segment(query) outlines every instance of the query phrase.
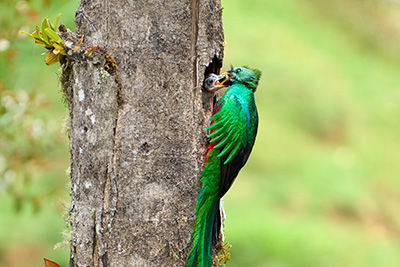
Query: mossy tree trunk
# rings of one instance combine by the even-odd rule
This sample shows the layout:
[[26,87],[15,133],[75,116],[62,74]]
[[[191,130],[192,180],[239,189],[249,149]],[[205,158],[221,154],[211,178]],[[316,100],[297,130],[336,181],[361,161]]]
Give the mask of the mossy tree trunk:
[[71,122],[71,132],[70,137],[72,197],[71,219],[73,230],[70,266],[183,266],[191,247],[190,236],[195,217],[196,198],[201,185],[199,179],[206,151],[206,139],[204,130],[211,112],[212,96],[201,91],[202,81],[208,72],[218,72],[221,66],[223,49],[223,31],[221,19],[221,8],[219,0],[140,0],[130,1],[108,0],[83,0],[76,14],[76,33],[79,38],[83,35],[83,42],[79,49],[71,56],[65,66],[62,82],[70,110]]

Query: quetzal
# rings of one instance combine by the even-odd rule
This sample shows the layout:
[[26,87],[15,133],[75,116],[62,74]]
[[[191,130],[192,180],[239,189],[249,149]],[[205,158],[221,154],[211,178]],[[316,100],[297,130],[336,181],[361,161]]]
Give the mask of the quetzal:
[[203,184],[197,199],[196,212],[196,220],[192,234],[192,247],[187,262],[187,266],[194,267],[210,267],[212,263],[212,246],[219,242],[222,223],[223,209],[221,199],[229,189],[240,171],[248,159],[255,141],[258,125],[258,116],[254,96],[261,74],[259,70],[242,67],[236,67],[227,72],[220,75],[213,74],[204,81],[205,91],[212,92],[228,87],[224,95],[214,104],[211,125],[205,130],[210,132],[207,138],[210,138],[205,165],[200,177]]

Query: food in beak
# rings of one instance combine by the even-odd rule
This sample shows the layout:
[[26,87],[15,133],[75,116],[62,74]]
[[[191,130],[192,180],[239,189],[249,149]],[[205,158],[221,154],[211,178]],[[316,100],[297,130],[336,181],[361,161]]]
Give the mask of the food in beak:
[[219,75],[214,74],[210,74],[204,81],[203,85],[205,90],[208,92],[214,92],[219,90],[225,87],[228,87],[229,75],[226,73]]

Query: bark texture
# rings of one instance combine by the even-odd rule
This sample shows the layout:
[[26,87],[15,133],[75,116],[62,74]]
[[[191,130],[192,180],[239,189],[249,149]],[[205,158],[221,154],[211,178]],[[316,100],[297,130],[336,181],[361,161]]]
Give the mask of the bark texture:
[[206,139],[204,129],[209,123],[207,119],[211,114],[212,96],[201,91],[202,81],[208,72],[218,72],[222,64],[223,44],[220,0],[134,0],[83,0],[76,14],[76,34],[85,37],[80,49],[73,54],[64,70],[63,84],[70,110],[71,120],[70,148],[71,152],[72,209],[71,216],[73,227],[70,266],[184,266],[190,247],[190,236],[195,217],[196,198],[201,185],[199,178],[206,151]]

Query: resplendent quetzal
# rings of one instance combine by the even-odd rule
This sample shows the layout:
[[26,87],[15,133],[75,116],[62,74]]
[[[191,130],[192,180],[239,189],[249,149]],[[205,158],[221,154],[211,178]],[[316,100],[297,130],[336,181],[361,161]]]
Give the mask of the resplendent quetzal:
[[211,124],[206,130],[211,132],[208,136],[210,140],[205,165],[200,177],[203,184],[197,199],[196,214],[196,220],[192,234],[193,245],[187,261],[187,266],[194,267],[210,267],[212,263],[212,245],[218,244],[221,230],[223,213],[222,198],[232,185],[240,170],[245,164],[250,154],[256,138],[258,123],[258,116],[254,96],[261,74],[260,70],[238,67],[220,75],[213,74],[204,81],[205,91],[212,92],[228,87],[224,95],[214,104]]

